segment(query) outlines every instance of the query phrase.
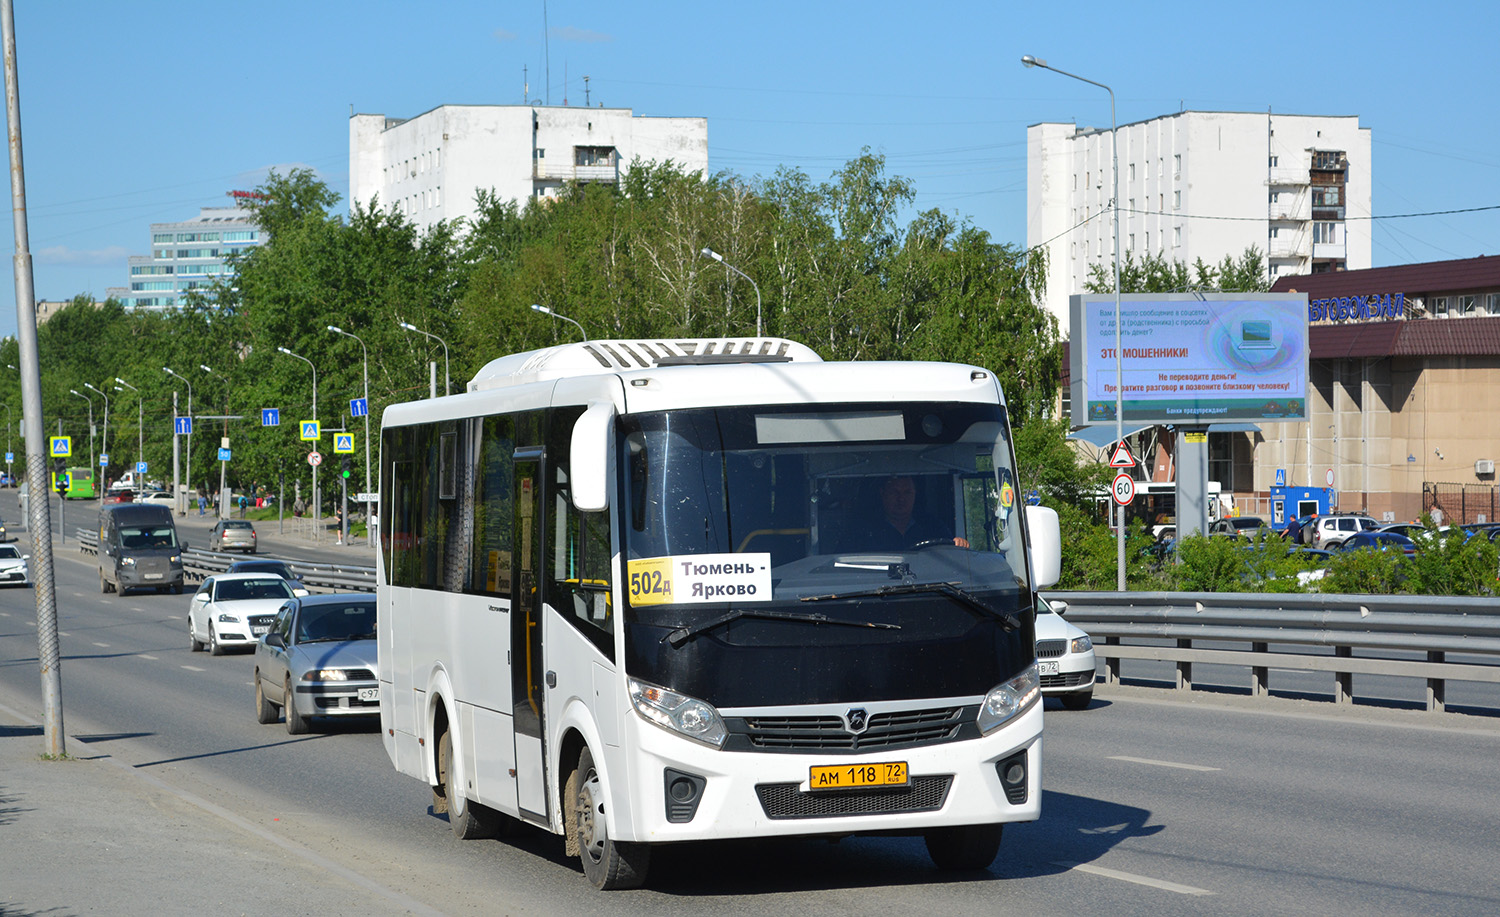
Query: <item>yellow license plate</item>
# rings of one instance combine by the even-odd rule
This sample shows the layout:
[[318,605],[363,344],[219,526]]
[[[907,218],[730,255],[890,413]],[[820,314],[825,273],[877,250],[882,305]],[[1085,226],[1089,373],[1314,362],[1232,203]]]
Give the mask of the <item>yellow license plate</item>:
[[873,787],[906,786],[909,782],[907,762],[883,762],[852,765],[814,766],[810,768],[809,788],[813,791]]

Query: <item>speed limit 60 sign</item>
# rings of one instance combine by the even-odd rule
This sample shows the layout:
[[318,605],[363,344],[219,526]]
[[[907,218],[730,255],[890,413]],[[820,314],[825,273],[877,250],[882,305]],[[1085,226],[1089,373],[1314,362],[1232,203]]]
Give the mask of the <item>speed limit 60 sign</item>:
[[1113,479],[1112,490],[1112,499],[1121,506],[1127,505],[1132,501],[1135,494],[1135,481],[1128,473],[1122,472]]

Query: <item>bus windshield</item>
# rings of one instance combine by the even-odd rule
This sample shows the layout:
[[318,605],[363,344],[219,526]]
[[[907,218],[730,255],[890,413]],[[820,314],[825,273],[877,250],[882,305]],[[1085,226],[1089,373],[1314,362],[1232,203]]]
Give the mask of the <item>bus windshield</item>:
[[[621,419],[622,504],[628,667],[648,679],[721,705],[840,700],[842,696],[981,694],[1030,661],[1030,620],[1024,611],[1028,573],[1005,413],[998,403],[898,403],[715,408],[627,416]],[[747,665],[766,677],[748,679]]]

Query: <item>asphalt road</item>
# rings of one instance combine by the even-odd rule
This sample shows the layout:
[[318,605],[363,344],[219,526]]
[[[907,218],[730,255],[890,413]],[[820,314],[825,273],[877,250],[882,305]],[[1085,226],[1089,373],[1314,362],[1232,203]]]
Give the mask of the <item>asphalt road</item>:
[[[430,815],[426,787],[393,771],[374,726],[343,725],[298,738],[254,721],[249,656],[214,657],[188,651],[185,596],[100,595],[91,557],[59,548],[56,565],[65,724],[69,735],[175,787],[180,787],[415,901],[449,914],[706,914],[1243,914],[1489,914],[1500,911],[1500,883],[1492,852],[1500,847],[1499,723],[1494,719],[1365,707],[1335,712],[1325,703],[1282,699],[1267,702],[1217,695],[1175,701],[1171,692],[1138,687],[1102,688],[1090,710],[1074,713],[1047,705],[1042,821],[1008,828],[1000,857],[987,874],[951,877],[932,870],[920,840],[896,838],[703,844],[657,851],[648,888],[599,897],[554,837],[527,829],[511,841],[457,842],[442,818]],[[14,588],[0,594],[0,704],[35,712],[40,706],[33,592]],[[271,893],[275,877],[267,877],[268,898],[238,903],[246,913],[296,913]],[[212,863],[184,869],[184,882],[212,882]]]

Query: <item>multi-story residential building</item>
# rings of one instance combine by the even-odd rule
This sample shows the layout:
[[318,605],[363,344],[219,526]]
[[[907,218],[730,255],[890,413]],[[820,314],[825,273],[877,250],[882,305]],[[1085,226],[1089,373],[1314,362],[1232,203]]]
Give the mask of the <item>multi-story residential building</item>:
[[389,118],[381,114],[354,114],[350,120],[350,203],[368,207],[376,199],[382,209],[400,211],[421,230],[443,220],[472,219],[477,191],[492,189],[502,201],[554,196],[567,180],[617,183],[632,161],[671,161],[686,171],[707,173],[707,119],[692,117],[638,117],[630,109],[527,105],[443,105],[409,119]]
[[[264,242],[263,235],[246,209],[234,207],[201,208],[198,218],[180,222],[151,224],[151,250],[149,255],[133,255],[128,258],[129,286],[107,289],[107,295],[120,301],[128,308],[167,308],[179,305],[187,292],[207,288],[233,271],[226,262],[230,255]],[[230,194],[238,202],[253,193],[236,191]]]
[[[1218,263],[1228,256],[1237,259],[1252,245],[1265,257],[1270,282],[1284,276],[1370,268],[1371,144],[1369,128],[1360,128],[1357,116],[1319,116],[1187,111],[1119,126],[1120,246],[1130,256],[1158,255],[1169,261]],[[1045,248],[1048,257],[1046,303],[1067,335],[1069,295],[1085,292],[1092,264],[1109,269],[1114,246],[1111,202],[1113,195],[1111,129],[1042,122],[1028,127],[1027,246]]]

